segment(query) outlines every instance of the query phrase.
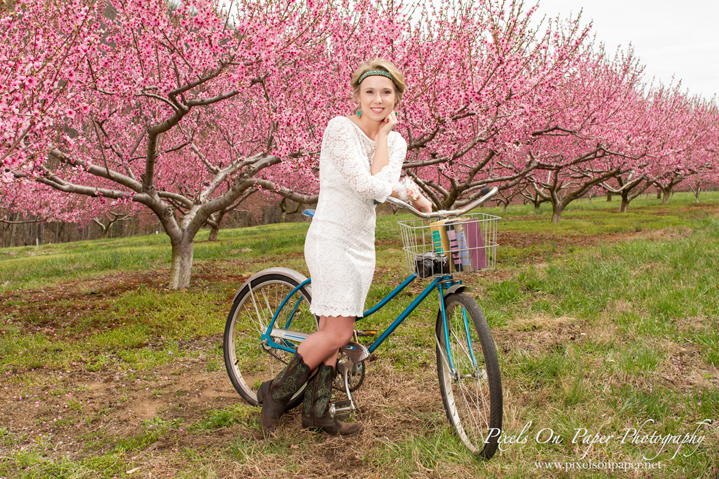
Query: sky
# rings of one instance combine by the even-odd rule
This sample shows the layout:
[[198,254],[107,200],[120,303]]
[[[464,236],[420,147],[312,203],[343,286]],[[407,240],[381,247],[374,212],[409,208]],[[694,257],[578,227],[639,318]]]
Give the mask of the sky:
[[[556,17],[559,13],[564,19],[571,14],[575,16],[582,10],[582,23],[587,24],[593,20],[592,32],[596,35],[596,40],[604,42],[608,52],[614,53],[618,45],[625,49],[630,43],[634,46],[635,54],[644,66],[644,81],[649,82],[653,77],[668,85],[674,76],[674,83],[681,79],[683,90],[710,99],[715,95],[719,96],[719,0],[539,0],[538,16]],[[528,0],[525,5],[534,4]]]

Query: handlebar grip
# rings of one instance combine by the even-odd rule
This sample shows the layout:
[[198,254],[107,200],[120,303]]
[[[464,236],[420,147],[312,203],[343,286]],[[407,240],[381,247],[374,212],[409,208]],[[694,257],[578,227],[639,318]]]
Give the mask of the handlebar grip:
[[452,216],[457,216],[465,214],[483,203],[499,192],[497,187],[485,187],[480,190],[481,197],[466,205],[462,209],[448,211],[442,210],[435,212],[424,213],[420,212],[410,205],[398,199],[391,196],[387,198],[386,202],[399,206],[411,212],[417,216],[424,219],[441,218],[446,218]]

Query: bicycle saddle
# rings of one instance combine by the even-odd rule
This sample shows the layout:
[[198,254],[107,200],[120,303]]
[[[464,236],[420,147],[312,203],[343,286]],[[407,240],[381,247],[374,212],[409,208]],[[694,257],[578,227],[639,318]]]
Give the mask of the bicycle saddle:
[[340,353],[343,353],[350,359],[355,363],[358,363],[369,357],[370,353],[368,349],[364,345],[355,342],[351,342],[341,348],[340,349]]

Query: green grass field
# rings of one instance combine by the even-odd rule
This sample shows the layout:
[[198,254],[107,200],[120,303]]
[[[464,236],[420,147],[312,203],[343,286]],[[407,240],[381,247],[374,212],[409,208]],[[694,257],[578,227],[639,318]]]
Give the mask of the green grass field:
[[[196,239],[192,287],[183,291],[166,290],[170,256],[169,240],[162,235],[0,250],[0,478],[225,477],[480,477],[589,477],[715,478],[719,472],[719,372],[719,193],[703,194],[699,203],[683,192],[663,207],[656,199],[636,199],[626,214],[617,213],[618,203],[598,198],[571,205],[554,226],[547,204],[536,214],[531,206],[481,209],[500,216],[497,269],[462,278],[486,314],[499,352],[504,392],[504,439],[501,451],[490,461],[480,461],[463,449],[448,426],[438,389],[433,338],[437,299],[427,300],[370,359],[366,382],[357,394],[362,412],[356,418],[366,427],[358,438],[340,440],[301,430],[297,412],[288,415],[277,439],[263,440],[256,409],[245,405],[229,383],[222,359],[222,330],[235,291],[251,273],[279,264],[307,273],[302,254],[307,222],[222,231],[218,242],[206,242],[206,231]],[[378,218],[376,280],[367,302],[374,304],[407,275],[397,221],[408,215],[387,215]],[[365,328],[385,326],[412,298],[408,294],[367,321]]]

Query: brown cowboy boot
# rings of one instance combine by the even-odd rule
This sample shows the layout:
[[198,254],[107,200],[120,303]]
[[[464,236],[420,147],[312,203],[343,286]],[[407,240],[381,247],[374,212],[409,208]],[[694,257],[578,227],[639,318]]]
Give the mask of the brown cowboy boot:
[[310,373],[310,369],[304,362],[302,356],[296,352],[292,359],[285,368],[274,380],[264,382],[260,387],[257,394],[258,404],[262,405],[261,415],[260,417],[263,430],[268,434],[273,434],[279,425],[279,419],[284,412],[287,404],[292,397],[302,386],[307,380]]
[[331,435],[351,436],[359,432],[363,428],[359,423],[344,423],[330,416],[330,403],[331,399],[333,378],[335,377],[335,367],[320,364],[317,374],[308,383],[304,396],[302,418],[302,428],[320,428],[325,432]]

